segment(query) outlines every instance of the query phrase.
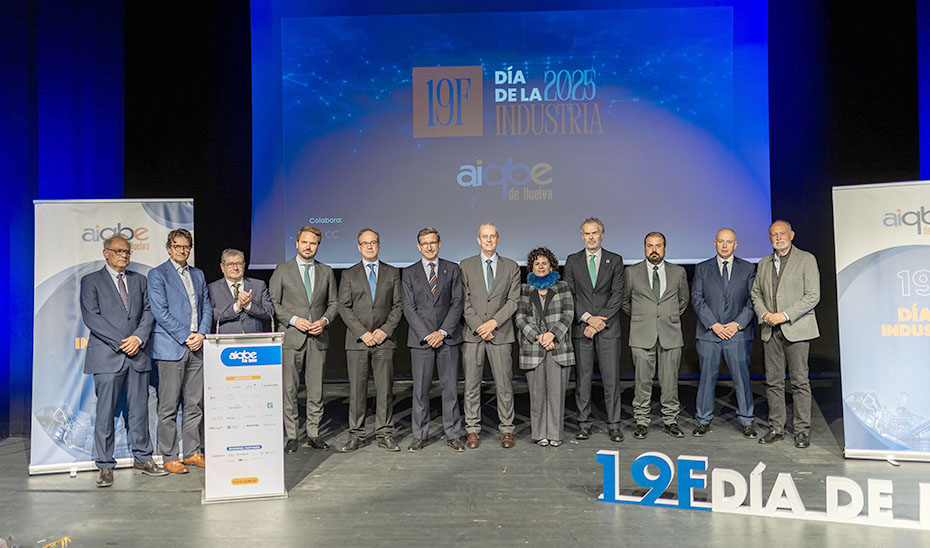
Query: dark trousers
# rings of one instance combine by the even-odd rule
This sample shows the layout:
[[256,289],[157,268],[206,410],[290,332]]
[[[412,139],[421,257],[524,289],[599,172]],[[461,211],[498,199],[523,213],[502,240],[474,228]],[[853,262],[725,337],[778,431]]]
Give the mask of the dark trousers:
[[438,369],[442,403],[442,421],[446,439],[457,439],[461,437],[461,414],[458,407],[457,388],[460,349],[458,345],[452,346],[444,344],[439,348],[410,348],[413,383],[413,391],[411,420],[413,437],[424,440],[428,438],[430,417],[429,394],[434,368]]
[[127,416],[126,425],[128,427],[130,443],[134,459],[140,462],[151,461],[153,449],[149,432],[148,404],[149,394],[149,371],[140,372],[133,370],[127,362],[119,373],[96,373],[93,377],[97,401],[94,437],[96,454],[95,462],[99,469],[113,469],[117,465],[114,456],[115,429],[114,422],[116,410],[124,385],[126,389]]
[[771,429],[776,432],[784,432],[787,415],[785,396],[785,373],[787,368],[792,388],[794,423],[794,433],[808,433],[810,428],[812,398],[809,379],[808,360],[810,342],[806,341],[791,342],[786,339],[780,329],[774,329],[771,338],[763,343],[764,349],[767,400],[769,405],[769,421]]
[[754,420],[754,406],[749,373],[751,341],[737,340],[721,340],[713,342],[699,339],[696,344],[700,368],[700,378],[696,406],[696,418],[700,424],[709,424],[713,418],[715,403],[715,388],[718,380],[721,358],[725,358],[733,381],[738,405],[737,416],[741,425],[751,425]]
[[367,403],[369,362],[373,375],[376,393],[376,437],[380,439],[393,433],[393,361],[394,349],[373,347],[363,350],[347,350],[347,369],[350,387],[349,408],[349,431],[351,435],[362,439],[366,438],[364,425]]
[[179,403],[182,408],[182,441],[184,458],[188,458],[203,450],[200,432],[202,417],[203,383],[203,356],[202,349],[195,352],[185,349],[185,355],[178,361],[156,360],[159,378],[157,411],[158,415],[157,436],[159,452],[166,461],[178,460],[177,420]]
[[620,389],[619,382],[620,338],[604,338],[596,334],[594,339],[576,338],[572,339],[576,361],[576,380],[575,397],[578,410],[578,419],[579,427],[590,428],[592,423],[590,416],[592,407],[591,396],[595,351],[597,355],[604,389],[608,429],[619,428],[621,415]]

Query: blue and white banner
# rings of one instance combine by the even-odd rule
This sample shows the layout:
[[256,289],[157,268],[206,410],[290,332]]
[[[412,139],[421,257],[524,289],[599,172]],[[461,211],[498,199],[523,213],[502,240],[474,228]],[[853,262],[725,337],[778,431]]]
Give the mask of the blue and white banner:
[[[184,228],[193,231],[193,200],[162,200],[107,200],[35,201],[34,343],[30,474],[94,469],[94,449],[95,394],[92,376],[83,374],[85,349],[89,333],[81,318],[79,299],[81,277],[104,267],[102,251],[103,240],[118,233],[129,240],[133,253],[129,269],[144,274],[168,258],[164,244],[171,229]],[[118,459],[131,457],[124,418],[118,415],[116,421],[116,444],[115,455]],[[150,389],[150,425],[153,441],[156,416],[154,389]]]
[[838,308],[846,457],[857,458],[930,460],[930,384],[926,381],[930,368],[930,181],[839,187],[833,189]]

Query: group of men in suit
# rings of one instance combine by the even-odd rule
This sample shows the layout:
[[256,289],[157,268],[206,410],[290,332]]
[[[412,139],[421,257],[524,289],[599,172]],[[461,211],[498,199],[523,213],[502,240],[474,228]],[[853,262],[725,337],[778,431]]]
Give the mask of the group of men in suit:
[[[264,321],[276,319],[285,332],[283,350],[285,451],[296,453],[302,430],[298,428],[297,391],[303,374],[307,395],[306,445],[321,451],[330,448],[319,434],[323,411],[322,375],[329,343],[329,328],[340,314],[347,328],[345,347],[350,388],[349,439],[340,451],[354,451],[365,444],[364,424],[369,370],[373,373],[376,392],[376,437],[378,446],[388,451],[400,451],[393,437],[393,362],[399,318],[406,317],[413,380],[411,453],[423,449],[429,438],[429,391],[435,369],[439,375],[445,443],[456,452],[479,448],[481,428],[481,384],[485,361],[489,362],[495,385],[501,447],[514,447],[514,416],[511,355],[515,339],[512,320],[519,299],[521,276],[516,261],[497,255],[500,234],[496,226],[487,222],[478,228],[479,254],[457,263],[438,258],[442,240],[436,228],[424,227],[416,236],[421,260],[401,270],[379,260],[380,235],[367,227],[358,233],[359,262],[344,272],[338,290],[332,268],[315,259],[323,235],[310,225],[297,231],[295,258],[277,266],[268,284],[244,276],[246,264],[243,252],[227,248],[220,257],[223,278],[207,285],[202,271],[187,264],[194,241],[189,230],[171,230],[166,246],[169,258],[146,276],[127,270],[131,253],[129,242],[118,235],[104,241],[104,268],[81,279],[81,310],[90,333],[84,373],[93,374],[97,396],[95,443],[101,488],[113,483],[113,418],[122,388],[125,384],[134,468],[149,476],[188,472],[187,465],[205,466],[200,430],[203,397],[202,344],[215,318],[217,333],[261,332]],[[592,381],[596,357],[603,383],[609,440],[623,442],[619,379],[621,310],[631,317],[629,339],[634,365],[634,438],[644,439],[649,433],[653,376],[658,372],[663,430],[673,437],[682,437],[677,379],[683,341],[680,318],[690,302],[698,317],[696,337],[701,370],[694,437],[709,434],[721,358],[725,359],[734,381],[742,435],[755,440],[753,401],[749,380],[749,356],[754,335],[753,312],[762,326],[770,431],[758,441],[767,445],[785,438],[785,371],[789,372],[794,395],[795,446],[809,447],[811,397],[807,365],[810,340],[819,336],[814,308],[819,301],[819,273],[814,256],[791,245],[795,235],[787,221],[776,221],[768,228],[773,251],[756,266],[734,255],[737,243],[733,229],[721,229],[714,238],[715,257],[697,265],[691,292],[684,268],[665,261],[666,239],[659,231],[644,237],[645,261],[624,268],[622,256],[603,249],[604,224],[592,216],[580,225],[585,249],[569,256],[563,271],[575,301],[572,339],[576,361],[577,440],[592,437]],[[147,400],[151,359],[159,368],[157,445],[165,466],[154,463],[148,431]],[[464,444],[457,386],[460,355],[464,365]],[[182,454],[178,446],[176,429],[179,403],[182,410]]]

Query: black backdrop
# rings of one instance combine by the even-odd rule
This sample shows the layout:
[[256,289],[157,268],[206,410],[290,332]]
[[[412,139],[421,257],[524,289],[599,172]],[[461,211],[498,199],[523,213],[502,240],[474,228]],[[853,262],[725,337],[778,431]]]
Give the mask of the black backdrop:
[[[811,366],[814,375],[833,375],[839,372],[831,186],[919,179],[916,6],[910,2],[888,2],[871,5],[785,0],[769,3],[769,45],[772,217],[790,220],[797,234],[795,243],[818,256],[822,277],[822,300],[817,309],[822,335],[811,347]],[[190,197],[195,200],[196,262],[211,280],[220,277],[218,254],[225,247],[250,249],[251,190],[250,33],[248,3],[223,3],[221,7],[192,3],[182,13],[158,3],[132,2],[125,5],[125,197]],[[697,360],[693,345],[694,315],[689,312],[682,327],[690,344],[685,350],[681,374],[697,373]],[[331,348],[325,374],[328,379],[345,378],[345,360],[338,343]],[[397,13],[398,9],[370,9],[332,5],[319,8],[321,14]],[[409,2],[400,10],[436,12],[462,11],[461,7],[445,9],[428,2]],[[406,352],[398,352],[397,374],[403,376],[410,371]],[[761,373],[761,344],[755,344],[753,373]],[[623,350],[623,374],[633,373],[628,347]],[[481,1],[469,11],[494,11],[502,8]],[[553,9],[552,2],[533,2],[532,10]],[[344,328],[338,321],[332,335],[341,342]],[[615,250],[631,257],[642,257],[642,250]],[[249,272],[266,280],[271,272]],[[475,236],[446,234],[446,239]],[[603,1],[590,7],[608,7]],[[572,227],[578,220],[565,220]]]

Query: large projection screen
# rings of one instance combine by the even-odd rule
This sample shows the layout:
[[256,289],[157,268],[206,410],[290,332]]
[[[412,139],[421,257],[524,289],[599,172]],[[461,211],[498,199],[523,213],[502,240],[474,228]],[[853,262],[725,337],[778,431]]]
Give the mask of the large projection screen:
[[381,232],[381,259],[402,266],[417,260],[416,232],[427,225],[442,232],[442,257],[456,261],[476,253],[477,225],[490,220],[501,230],[500,253],[521,260],[532,247],[546,245],[561,258],[582,247],[578,226],[588,216],[601,217],[607,228],[604,246],[625,256],[628,262],[642,259],[643,235],[656,229],[668,237],[668,261],[692,263],[713,255],[710,243],[717,228],[731,227],[738,231],[741,257],[756,258],[771,252],[764,234],[771,219],[768,124],[767,17],[765,2],[650,2],[649,6],[596,10],[322,16],[296,2],[253,2],[253,198],[251,268],[269,268],[294,256],[296,230],[306,224],[317,226],[325,233],[318,258],[339,268],[357,262],[356,233],[367,226]]

